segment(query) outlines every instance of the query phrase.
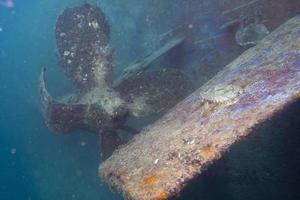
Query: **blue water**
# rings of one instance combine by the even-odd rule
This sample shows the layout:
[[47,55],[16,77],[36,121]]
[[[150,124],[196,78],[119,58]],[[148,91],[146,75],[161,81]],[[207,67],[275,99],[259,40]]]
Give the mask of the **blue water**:
[[[123,198],[112,193],[106,185],[101,182],[97,173],[100,160],[98,142],[94,135],[79,131],[73,134],[64,136],[55,136],[46,126],[40,112],[39,107],[38,80],[41,67],[44,66],[48,68],[49,89],[56,97],[62,94],[67,90],[72,89],[69,81],[64,77],[63,72],[58,66],[58,61],[54,30],[56,19],[60,12],[68,6],[77,5],[87,1],[81,0],[45,0],[41,1],[27,0],[14,0],[14,8],[0,7],[0,118],[0,200],[65,200],[73,199],[84,200],[102,199],[117,200]],[[150,25],[143,20],[139,20],[148,9],[156,9],[154,5],[150,6],[152,0],[131,0],[129,4],[122,0],[94,0],[89,2],[99,5],[108,16],[111,27],[112,45],[115,50],[115,58],[116,74],[125,66],[137,58],[147,55],[159,46],[160,35],[166,32],[177,25],[182,18],[186,19],[190,12],[197,12],[194,16],[196,24],[207,24],[202,29],[194,30],[196,35],[213,36],[217,34],[223,34],[214,25],[222,23],[222,19],[216,19],[203,12],[198,12],[197,7],[191,3],[186,7],[185,1],[175,0],[154,2],[165,2],[160,5],[160,16],[149,16],[154,22]],[[182,199],[222,199],[224,193],[226,199],[246,199],[247,194],[269,194],[273,189],[279,190],[277,197],[286,197],[285,193],[290,195],[288,199],[299,199],[298,187],[287,189],[289,185],[284,185],[282,190],[277,186],[268,188],[269,192],[247,193],[247,189],[238,190],[244,194],[235,193],[233,188],[224,192],[224,187],[230,176],[226,174],[220,175],[215,179],[220,181],[207,186],[211,181],[211,176],[207,176],[203,182],[197,183],[194,188],[189,188],[183,195]],[[231,50],[225,45],[214,44],[214,48],[221,53]],[[291,163],[289,167],[296,171],[295,178],[299,178],[299,162]],[[295,146],[298,154],[292,154],[291,160],[299,160],[299,146]],[[213,169],[225,172],[225,169],[217,165]],[[163,20],[158,19],[163,13],[169,17]],[[293,126],[293,131],[300,130],[299,126]],[[199,191],[207,195],[199,196]],[[206,59],[213,59],[210,54]],[[201,77],[206,81],[209,77]],[[208,47],[203,45],[199,49]],[[287,153],[279,156],[291,155]],[[300,122],[295,119],[293,123]],[[296,186],[300,181],[295,181]],[[287,172],[283,170],[283,174]]]
[[[84,2],[71,0],[66,1],[56,0],[36,1],[30,0],[28,1],[16,1],[13,8],[0,7],[0,27],[4,30],[0,31],[0,65],[1,69],[0,78],[0,128],[0,200],[39,199],[96,199],[100,197],[104,199],[120,199],[117,195],[112,195],[108,188],[102,184],[97,174],[97,169],[100,162],[98,144],[93,135],[81,133],[76,133],[69,136],[61,137],[55,136],[46,126],[40,113],[39,108],[38,80],[41,67],[46,65],[49,69],[49,75],[51,79],[51,90],[58,95],[68,88],[69,84],[54,84],[63,82],[67,83],[57,64],[57,59],[54,34],[54,24],[59,13],[67,6],[75,5]],[[80,143],[84,141],[87,145],[81,147]]]

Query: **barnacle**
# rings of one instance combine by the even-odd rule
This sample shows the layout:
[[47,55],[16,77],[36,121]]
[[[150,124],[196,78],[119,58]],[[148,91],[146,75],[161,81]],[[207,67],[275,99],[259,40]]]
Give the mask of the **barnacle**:
[[225,103],[234,102],[237,98],[237,97],[243,93],[243,88],[239,86],[230,84],[228,85],[215,85],[211,87],[205,87],[201,89],[200,93],[200,97],[204,99],[209,101],[218,103],[222,103],[227,102]]

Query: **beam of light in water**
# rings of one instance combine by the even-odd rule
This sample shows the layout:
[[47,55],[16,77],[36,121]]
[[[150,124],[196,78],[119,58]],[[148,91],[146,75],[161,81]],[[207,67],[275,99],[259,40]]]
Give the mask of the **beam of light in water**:
[[14,7],[14,3],[13,0],[8,0],[4,1],[0,1],[0,6],[8,8],[13,8]]
[[250,6],[255,3],[259,1],[258,0],[254,0],[249,2],[248,2],[244,4],[239,5],[233,8],[222,12],[223,15],[225,15],[235,11],[239,10],[248,6]]

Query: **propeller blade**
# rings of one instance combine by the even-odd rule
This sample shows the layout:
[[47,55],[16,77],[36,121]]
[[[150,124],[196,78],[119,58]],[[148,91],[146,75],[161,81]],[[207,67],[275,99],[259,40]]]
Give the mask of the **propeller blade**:
[[131,78],[123,82],[116,89],[120,94],[123,99],[129,104],[129,109],[131,110],[131,114],[135,116],[143,116],[157,113],[161,113],[166,111],[172,107],[177,103],[188,95],[193,91],[193,84],[186,75],[182,72],[178,70],[172,69],[164,69],[155,71],[138,75]]
[[57,101],[50,95],[46,88],[45,81],[45,68],[43,68],[40,77],[40,92],[42,108],[42,113],[46,121],[48,127],[56,132],[63,133],[69,132],[75,129],[80,128],[84,125],[84,121],[85,113],[87,109],[87,106],[82,104],[69,104]]

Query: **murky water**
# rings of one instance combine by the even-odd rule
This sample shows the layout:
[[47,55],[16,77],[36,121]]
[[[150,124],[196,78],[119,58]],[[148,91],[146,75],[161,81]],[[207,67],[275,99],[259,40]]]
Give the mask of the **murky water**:
[[[59,52],[56,46],[55,29],[57,18],[65,8],[83,5],[88,1],[76,0],[46,0],[40,1],[0,0],[0,155],[0,200],[17,200],[21,199],[34,200],[61,200],[122,199],[122,197],[111,192],[98,176],[98,168],[101,158],[98,137],[89,130],[74,130],[72,134],[56,135],[47,127],[41,111],[39,88],[39,77],[42,66],[47,68],[47,87],[54,97],[62,96],[70,91],[74,91],[74,86],[61,67]],[[110,44],[113,54],[113,77],[115,81],[121,74],[123,69],[155,52],[175,37],[180,36],[185,38],[184,42],[151,63],[149,71],[174,70],[181,71],[192,84],[191,88],[197,88],[207,81],[223,67],[288,19],[300,13],[300,4],[298,0],[140,0],[91,0],[87,2],[99,7],[107,18],[110,29]],[[237,146],[184,191],[179,199],[196,200],[226,199],[230,200],[243,199],[284,199],[295,200],[300,199],[299,184],[300,170],[300,134],[299,102],[255,130],[255,134]],[[144,126],[158,119],[162,113],[145,117],[128,117],[128,124],[138,131]],[[132,137],[127,128],[121,136],[126,140]]]

